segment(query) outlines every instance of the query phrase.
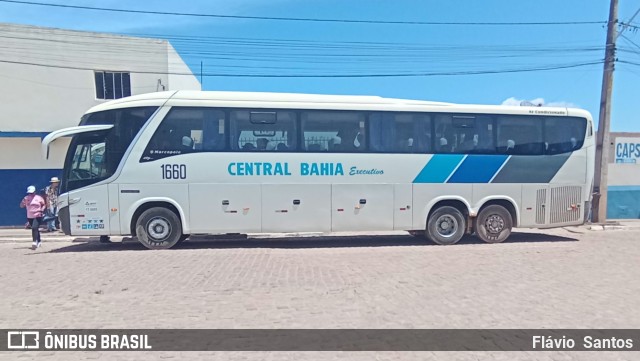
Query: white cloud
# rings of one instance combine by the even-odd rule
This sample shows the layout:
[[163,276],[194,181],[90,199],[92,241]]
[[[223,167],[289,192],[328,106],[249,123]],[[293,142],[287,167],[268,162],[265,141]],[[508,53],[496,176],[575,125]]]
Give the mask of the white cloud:
[[551,107],[577,107],[576,105],[570,102],[564,101],[557,101],[546,103],[543,98],[536,98],[528,100],[526,99],[519,99],[514,97],[510,97],[502,102],[501,105],[515,106],[526,105],[540,106]]
[[558,101],[554,102],[550,102],[546,104],[545,105],[545,106],[554,107],[560,107],[575,108],[579,107],[575,104],[570,102],[562,101]]

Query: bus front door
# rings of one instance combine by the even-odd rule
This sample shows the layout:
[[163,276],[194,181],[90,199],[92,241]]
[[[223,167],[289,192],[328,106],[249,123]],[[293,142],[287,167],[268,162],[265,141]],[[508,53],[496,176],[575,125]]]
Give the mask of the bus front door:
[[70,229],[71,235],[86,236],[100,236],[110,234],[109,209],[109,197],[108,184],[82,189],[74,190],[66,194],[69,211]]

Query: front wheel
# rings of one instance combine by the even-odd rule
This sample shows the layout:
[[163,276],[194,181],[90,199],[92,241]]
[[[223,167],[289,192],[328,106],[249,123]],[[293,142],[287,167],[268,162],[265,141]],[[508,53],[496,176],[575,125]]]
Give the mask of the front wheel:
[[455,207],[447,206],[442,206],[444,207],[437,208],[430,216],[427,222],[427,226],[425,232],[426,236],[434,242],[440,245],[451,245],[457,243],[464,235],[466,228],[466,223],[464,215]]
[[500,205],[490,205],[480,211],[480,212],[475,220],[475,230],[478,237],[488,243],[499,243],[505,241],[509,236],[511,232],[513,221],[510,212]]
[[176,214],[167,208],[159,207],[154,207],[143,212],[136,222],[136,232],[138,240],[146,247],[153,250],[171,248],[179,242],[182,236],[182,229],[180,220]]

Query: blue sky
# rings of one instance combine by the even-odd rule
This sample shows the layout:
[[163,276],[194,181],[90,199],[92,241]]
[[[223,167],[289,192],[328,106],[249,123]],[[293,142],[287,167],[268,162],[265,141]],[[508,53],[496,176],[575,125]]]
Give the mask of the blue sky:
[[[389,74],[493,71],[574,65],[602,61],[606,30],[604,24],[525,26],[445,26],[296,22],[130,14],[44,7],[0,2],[0,22],[25,24],[91,31],[192,37],[191,39],[169,39],[195,73],[199,73],[202,60],[205,74]],[[204,77],[204,90],[264,91],[370,95],[462,103],[499,104],[523,100],[543,101],[548,105],[571,105],[589,110],[597,122],[602,78],[602,63],[559,70],[496,74],[361,78],[308,78]],[[233,1],[195,0],[187,2],[155,1],[73,1],[41,0],[43,2],[111,8],[253,16],[438,22],[536,22],[607,21],[609,0],[540,0],[535,2],[399,0],[394,1],[312,0],[237,0]],[[640,65],[617,63],[615,72],[611,131],[640,131],[640,102],[637,98]],[[618,60],[640,64],[640,32],[630,28],[618,40]],[[619,17],[622,22],[630,19],[640,6],[639,2],[620,0]],[[640,14],[633,22],[640,25]]]

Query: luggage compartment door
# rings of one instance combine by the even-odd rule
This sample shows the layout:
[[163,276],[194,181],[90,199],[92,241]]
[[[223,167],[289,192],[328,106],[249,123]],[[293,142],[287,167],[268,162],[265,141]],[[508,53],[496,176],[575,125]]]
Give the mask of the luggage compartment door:
[[263,184],[262,189],[262,232],[327,232],[331,230],[331,184]]
[[390,184],[334,184],[332,187],[332,206],[331,210],[332,214],[332,231],[368,231],[377,230],[381,231],[394,229],[394,185]]

